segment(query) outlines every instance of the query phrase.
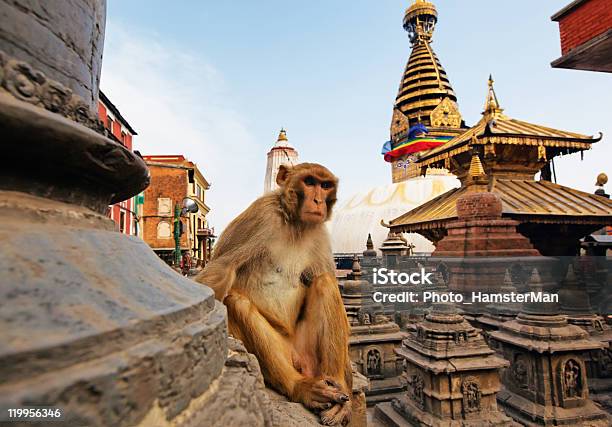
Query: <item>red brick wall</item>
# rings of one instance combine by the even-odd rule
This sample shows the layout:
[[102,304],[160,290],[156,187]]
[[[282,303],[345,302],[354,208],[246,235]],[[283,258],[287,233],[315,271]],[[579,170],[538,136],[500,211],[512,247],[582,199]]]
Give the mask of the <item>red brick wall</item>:
[[587,0],[575,8],[559,18],[559,29],[560,33],[562,54],[564,55],[574,48],[612,28],[612,6],[609,0]]
[[[171,214],[173,215],[175,205],[181,202],[187,195],[188,176],[186,169],[169,168],[149,165],[149,169],[151,174],[151,182],[149,187],[145,190],[143,212],[143,240],[153,248],[167,248],[174,247],[174,239],[172,234],[171,239],[157,239],[157,227],[160,221],[169,221],[173,230],[173,217],[160,217],[158,214],[158,198],[171,198],[173,207]],[[181,237],[181,247],[187,249],[188,222],[183,218],[184,233]]]

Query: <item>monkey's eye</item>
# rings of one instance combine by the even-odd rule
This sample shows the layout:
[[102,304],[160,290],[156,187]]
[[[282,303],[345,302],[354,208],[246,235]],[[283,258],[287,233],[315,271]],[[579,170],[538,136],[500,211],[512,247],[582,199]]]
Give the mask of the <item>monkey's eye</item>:
[[315,178],[311,176],[307,176],[304,180],[304,184],[307,186],[312,186],[316,185],[316,180]]
[[330,181],[323,181],[321,184],[321,188],[325,189],[329,189],[333,188],[333,183]]

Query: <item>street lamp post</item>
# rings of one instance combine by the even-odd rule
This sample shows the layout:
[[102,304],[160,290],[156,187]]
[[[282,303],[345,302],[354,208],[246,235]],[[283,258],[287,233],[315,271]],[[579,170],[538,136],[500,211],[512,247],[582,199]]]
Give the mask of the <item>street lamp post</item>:
[[178,203],[175,205],[174,216],[174,235],[175,243],[174,258],[174,262],[175,266],[180,265],[181,258],[180,239],[182,232],[182,226],[180,218],[181,216],[185,216],[189,213],[194,213],[198,212],[199,208],[197,204],[193,199],[187,197],[182,200],[182,209]]

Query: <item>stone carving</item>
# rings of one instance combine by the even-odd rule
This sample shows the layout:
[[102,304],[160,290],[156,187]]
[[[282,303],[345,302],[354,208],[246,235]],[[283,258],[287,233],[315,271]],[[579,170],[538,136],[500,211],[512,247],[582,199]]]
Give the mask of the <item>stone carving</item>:
[[454,334],[454,339],[457,344],[460,344],[466,342],[468,339],[467,333],[463,332],[459,332],[459,333]]
[[412,399],[420,408],[424,407],[425,400],[424,391],[424,382],[422,376],[418,374],[414,374],[410,376],[408,382],[409,394]]
[[564,365],[563,369],[562,376],[563,389],[564,397],[575,398],[582,398],[582,376],[580,364],[576,361],[570,358]]
[[5,92],[10,94],[17,99],[61,115],[100,133],[104,133],[104,125],[91,110],[86,102],[80,96],[73,94],[72,90],[58,82],[47,78],[44,73],[33,68],[26,62],[10,58],[4,52],[0,50],[0,88]]
[[475,377],[467,377],[462,383],[463,407],[464,413],[476,412],[480,411],[481,403],[481,393],[479,384]]
[[371,324],[370,317],[369,313],[363,313],[362,320],[362,324],[367,325]]
[[515,362],[512,366],[512,375],[514,380],[518,387],[525,389],[529,388],[530,376],[530,367],[529,362],[526,356],[521,354],[517,354],[515,358]]
[[367,371],[368,375],[382,375],[382,369],[381,356],[380,352],[376,349],[370,349],[367,354]]

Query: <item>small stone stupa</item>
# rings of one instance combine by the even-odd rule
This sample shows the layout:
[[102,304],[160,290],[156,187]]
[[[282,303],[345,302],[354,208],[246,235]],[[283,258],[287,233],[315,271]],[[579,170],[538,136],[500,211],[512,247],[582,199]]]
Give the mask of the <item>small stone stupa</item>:
[[[497,330],[505,321],[514,320],[519,313],[522,307],[522,304],[517,302],[500,303],[492,303],[487,306],[487,312],[482,316],[478,318],[479,325],[480,325],[486,330]],[[509,295],[513,293],[518,294],[517,288],[513,285],[511,277],[510,271],[506,270],[503,284],[499,290],[499,293],[503,295]]]
[[383,313],[383,305],[375,302],[372,297],[374,289],[368,281],[362,279],[361,268],[356,256],[353,262],[352,271],[341,284],[341,292],[351,330],[349,341],[350,356],[358,371],[370,380],[370,388],[366,393],[368,405],[374,404],[381,401],[389,400],[401,390],[401,385],[399,379],[399,369],[398,358],[394,350],[400,346],[405,334],[399,330],[399,326],[388,319]]
[[497,408],[496,396],[500,388],[499,369],[508,367],[508,362],[497,356],[488,346],[478,330],[471,326],[457,311],[453,304],[436,304],[423,322],[419,323],[416,329],[397,352],[403,360],[404,371],[403,376],[407,389],[405,394],[391,403],[387,402],[377,405],[375,411],[375,418],[387,426],[494,426],[514,426],[513,421]]
[[381,261],[378,257],[377,251],[374,249],[374,245],[370,234],[368,234],[366,245],[366,250],[362,252],[362,256],[360,264],[362,269],[362,277],[366,280],[371,284],[373,283],[373,276],[372,278],[373,269],[381,267]]
[[[491,339],[504,357],[511,362],[511,368],[505,371],[502,377],[504,388],[498,395],[498,400],[506,413],[526,426],[570,425],[575,426],[610,426],[607,415],[589,399],[587,372],[584,357],[591,351],[601,349],[603,344],[589,338],[589,334],[580,327],[569,324],[565,316],[559,314],[559,305],[553,302],[549,303],[528,302],[516,319],[503,324],[499,331],[490,332]],[[538,271],[534,269],[530,280],[531,292],[540,292],[542,288]]]

